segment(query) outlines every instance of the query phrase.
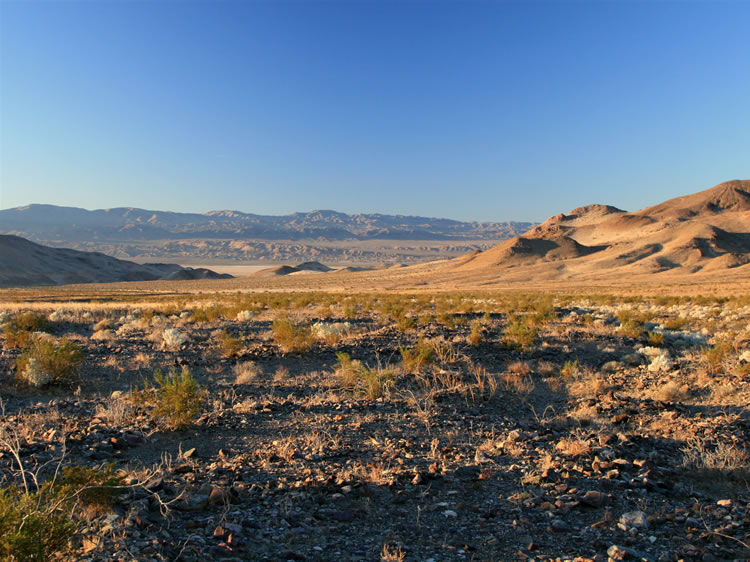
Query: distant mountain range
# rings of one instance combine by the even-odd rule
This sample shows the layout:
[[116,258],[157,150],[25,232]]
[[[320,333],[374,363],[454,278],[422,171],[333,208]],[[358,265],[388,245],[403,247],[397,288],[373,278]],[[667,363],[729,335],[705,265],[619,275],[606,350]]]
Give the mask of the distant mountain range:
[[[348,214],[325,210],[281,216],[267,216],[225,210],[198,214],[155,211],[132,208],[119,208],[89,211],[85,209],[50,205],[31,205],[0,211],[0,234],[12,234],[50,246],[99,251],[122,258],[142,258],[252,260],[325,259],[331,261],[419,261],[453,256],[474,249],[484,249],[526,231],[535,224],[527,222],[464,222],[446,219],[374,214]],[[429,242],[428,247],[415,243],[398,246],[402,242]]]

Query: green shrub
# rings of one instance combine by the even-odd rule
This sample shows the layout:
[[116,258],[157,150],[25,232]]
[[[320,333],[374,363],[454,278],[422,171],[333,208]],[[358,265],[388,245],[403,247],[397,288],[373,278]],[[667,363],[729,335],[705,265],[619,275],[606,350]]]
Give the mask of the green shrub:
[[365,365],[358,360],[352,360],[346,352],[337,353],[338,362],[333,371],[339,376],[342,387],[351,391],[356,395],[372,400],[379,398],[387,393],[395,384],[395,374],[393,369],[377,367],[373,369]]
[[422,312],[417,319],[417,323],[420,325],[428,325],[432,323],[436,322],[436,317],[434,313],[430,311]]
[[78,346],[64,338],[57,343],[51,336],[37,334],[32,337],[28,350],[18,357],[16,361],[17,376],[34,386],[38,387],[53,383],[62,382],[71,378],[76,374],[83,360],[83,352]]
[[577,359],[573,361],[566,361],[562,367],[560,371],[562,376],[568,379],[573,379],[578,375],[579,371],[579,364]]
[[190,425],[201,410],[205,402],[206,392],[198,384],[185,366],[179,373],[173,367],[165,376],[159,368],[154,371],[154,380],[158,387],[152,387],[147,381],[143,390],[136,390],[133,394],[133,402],[138,405],[145,405],[154,401],[154,408],[150,414],[166,428],[178,430]]
[[31,493],[22,492],[13,486],[0,490],[0,559],[14,561],[46,561],[56,554],[66,554],[70,549],[70,539],[77,529],[77,525],[65,510],[53,508],[58,498],[49,485],[43,485],[38,491]]
[[358,313],[358,307],[356,303],[351,301],[352,300],[347,300],[342,307],[342,315],[345,319],[350,320],[356,318]]
[[412,331],[416,328],[417,324],[417,320],[411,316],[401,315],[396,320],[396,328],[401,332],[408,332]]
[[620,327],[620,331],[624,336],[629,338],[636,339],[640,338],[644,331],[643,325],[634,319],[630,318],[621,323]]
[[50,324],[43,315],[31,312],[20,313],[12,320],[5,323],[3,327],[3,334],[5,338],[5,343],[7,348],[25,348],[31,345],[32,337],[35,332],[49,332],[51,328]]
[[195,322],[214,322],[220,319],[228,313],[228,307],[222,304],[213,304],[201,308],[197,308],[192,311],[192,317]]
[[677,331],[682,330],[690,325],[690,319],[680,316],[676,317],[670,318],[663,323],[663,328],[669,330],[673,331]]
[[79,524],[72,516],[71,506],[78,503],[103,507],[109,507],[117,500],[123,481],[115,472],[113,464],[100,468],[73,466],[63,468],[61,477],[43,483],[34,491],[11,486],[0,489],[0,559],[12,561],[44,561],[68,554],[71,548],[70,539],[78,530]]
[[124,483],[122,476],[118,475],[115,469],[115,464],[111,463],[100,467],[94,468],[83,466],[70,466],[62,468],[62,476],[55,484],[59,489],[60,493],[67,497],[75,498],[87,505],[103,507],[110,507],[115,504],[121,492],[120,488]]
[[435,350],[433,346],[420,338],[417,344],[411,350],[400,346],[400,353],[402,357],[402,361],[404,370],[410,372],[417,373],[421,371],[423,367],[433,362],[435,357]]
[[701,350],[702,359],[706,365],[706,368],[709,374],[719,374],[722,370],[724,362],[734,348],[731,341],[727,339],[718,340],[715,345],[703,347]]
[[536,340],[538,333],[538,328],[533,317],[511,316],[505,331],[504,338],[506,346],[511,348],[523,350],[529,349]]
[[289,353],[304,353],[310,350],[313,344],[314,340],[312,332],[309,326],[296,325],[284,315],[274,320],[272,327],[272,331],[275,343],[280,346],[283,351]]
[[451,328],[455,327],[456,323],[454,314],[450,312],[442,312],[437,315],[437,321],[441,324],[447,328]]
[[662,346],[664,342],[665,337],[663,333],[658,332],[654,332],[648,331],[648,341],[649,345],[657,347]]
[[470,333],[468,337],[468,343],[474,347],[478,347],[482,340],[484,329],[481,320],[473,320],[470,326]]
[[217,339],[222,355],[227,358],[236,356],[239,353],[243,346],[241,340],[237,337],[230,334],[224,329],[219,335]]

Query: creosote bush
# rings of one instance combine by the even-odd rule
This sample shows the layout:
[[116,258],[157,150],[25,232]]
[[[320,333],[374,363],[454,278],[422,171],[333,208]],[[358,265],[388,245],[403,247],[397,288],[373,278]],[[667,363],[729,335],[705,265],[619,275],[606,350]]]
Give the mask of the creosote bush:
[[678,316],[667,320],[662,324],[663,328],[667,330],[676,331],[682,330],[690,325],[690,320],[684,317]]
[[243,345],[241,340],[237,337],[232,335],[225,330],[224,330],[218,335],[217,339],[220,350],[223,356],[228,358],[236,356],[242,349]]
[[723,367],[724,362],[731,352],[733,348],[732,342],[727,339],[722,339],[712,346],[702,348],[701,354],[707,370],[709,374],[717,374],[721,372]]
[[636,339],[640,338],[644,331],[643,325],[631,318],[626,320],[621,323],[619,330],[625,337],[629,338]]
[[39,490],[29,493],[24,492],[15,487],[10,487],[0,490],[0,559],[12,561],[46,561],[53,555],[67,553],[70,548],[70,539],[76,529],[75,523],[66,511],[53,508],[57,501],[57,494],[50,485],[44,484]]
[[470,326],[470,333],[468,337],[468,343],[474,347],[478,347],[482,340],[484,329],[481,320],[473,320]]
[[335,374],[339,377],[343,388],[350,390],[356,395],[372,400],[379,398],[388,392],[395,384],[395,371],[391,368],[370,368],[358,360],[352,360],[348,353],[340,352],[337,355],[338,362],[334,369]]
[[567,379],[572,379],[576,377],[579,373],[579,365],[578,360],[571,361],[567,360],[563,365],[560,370],[560,374]]
[[272,323],[272,331],[275,343],[281,347],[284,352],[291,353],[304,353],[310,350],[313,344],[314,338],[310,326],[295,325],[287,316],[280,316]]
[[435,350],[433,345],[420,338],[417,344],[411,349],[400,347],[400,353],[402,357],[402,365],[404,370],[408,372],[418,373],[426,366],[434,361],[435,355]]
[[663,333],[659,332],[654,332],[648,331],[648,345],[657,347],[663,345],[665,337]]
[[35,332],[49,332],[51,328],[50,323],[43,315],[31,312],[20,313],[12,320],[6,321],[3,327],[3,332],[6,347],[11,349],[18,348],[22,349],[28,347],[32,342],[32,337]]
[[39,387],[52,383],[67,381],[76,374],[83,360],[83,352],[78,346],[64,338],[57,342],[50,336],[43,334],[35,334],[31,339],[29,349],[17,358],[16,362],[17,376],[32,386]]
[[133,400],[136,405],[155,404],[151,415],[167,429],[179,430],[190,425],[200,412],[205,402],[206,392],[198,384],[186,366],[179,373],[173,367],[165,376],[159,368],[154,371],[154,381],[157,386],[153,387],[146,381],[144,389],[134,391]]
[[532,316],[510,316],[504,335],[506,347],[523,350],[529,349],[536,340],[538,333],[537,321]]
[[118,499],[123,480],[116,472],[113,464],[98,468],[75,466],[64,467],[60,475],[41,484],[36,489],[20,487],[13,485],[0,489],[0,559],[12,561],[45,561],[68,553],[71,547],[70,539],[78,530],[79,522],[72,517],[72,506],[77,504],[98,509],[109,509]]

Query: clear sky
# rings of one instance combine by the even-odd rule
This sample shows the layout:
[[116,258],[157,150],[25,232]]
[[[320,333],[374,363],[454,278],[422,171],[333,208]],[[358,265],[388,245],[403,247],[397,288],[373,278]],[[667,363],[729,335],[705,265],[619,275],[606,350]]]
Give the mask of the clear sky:
[[318,209],[434,216],[470,220],[538,220],[594,201],[633,210],[729,180],[750,178],[750,2],[744,1],[381,1],[24,1],[0,0],[0,209],[41,202],[94,209],[121,206],[195,212],[226,208],[271,215]]

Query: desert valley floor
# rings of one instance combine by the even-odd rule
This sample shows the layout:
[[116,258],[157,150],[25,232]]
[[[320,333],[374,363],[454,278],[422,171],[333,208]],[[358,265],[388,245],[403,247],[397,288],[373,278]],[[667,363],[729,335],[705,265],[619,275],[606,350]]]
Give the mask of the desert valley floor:
[[[709,284],[675,284],[672,297],[661,287],[608,286],[567,291],[510,289],[480,292],[428,290],[417,282],[410,290],[340,290],[362,285],[361,273],[329,277],[313,274],[283,278],[273,292],[259,280],[159,282],[4,291],[2,370],[2,485],[20,490],[33,473],[41,481],[59,471],[57,488],[38,500],[42,512],[50,501],[62,501],[68,521],[44,520],[35,544],[4,542],[4,558],[16,553],[84,560],[478,560],[543,559],[724,560],[750,557],[749,435],[750,369],[750,300]],[[74,346],[83,353],[78,371],[61,373],[59,381],[36,388],[21,340],[31,338],[31,348]],[[186,369],[198,386],[179,386],[180,376],[155,384],[154,370],[178,375]],[[302,290],[325,279],[336,281],[316,293]],[[75,539],[54,542],[57,525]]]

